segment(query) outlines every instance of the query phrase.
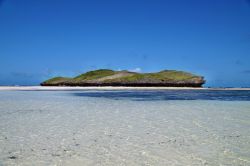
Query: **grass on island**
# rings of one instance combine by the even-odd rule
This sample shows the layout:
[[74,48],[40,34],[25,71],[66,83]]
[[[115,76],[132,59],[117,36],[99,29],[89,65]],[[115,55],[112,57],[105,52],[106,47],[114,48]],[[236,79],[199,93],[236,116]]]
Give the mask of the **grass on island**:
[[72,79],[75,81],[86,80],[92,80],[108,76],[110,76],[116,73],[115,71],[107,69],[99,69],[101,70],[90,71],[80,75]]
[[171,70],[165,70],[155,73],[140,73],[125,71],[127,70],[121,71],[115,71],[107,69],[99,69],[101,70],[90,71],[73,78],[61,77],[56,77],[48,80],[43,83],[48,84],[52,84],[50,85],[59,84],[64,84],[62,83],[71,84],[75,84],[82,83],[90,81],[94,82],[96,81],[100,82],[100,78],[102,78],[101,82],[104,83],[115,83],[119,82],[123,83],[144,82],[164,82],[168,81],[170,82],[187,81],[192,80],[197,78],[198,79],[203,78],[190,73],[189,73],[181,71]]
[[63,77],[55,77],[51,79],[45,81],[44,83],[49,84],[56,84],[65,82],[71,80],[71,78]]
[[198,77],[190,73],[180,71],[170,70],[165,70],[157,73],[134,73],[133,75],[122,77],[121,78],[105,80],[105,82],[118,82],[122,81],[127,82],[132,82],[142,80],[147,80],[164,81],[182,81]]

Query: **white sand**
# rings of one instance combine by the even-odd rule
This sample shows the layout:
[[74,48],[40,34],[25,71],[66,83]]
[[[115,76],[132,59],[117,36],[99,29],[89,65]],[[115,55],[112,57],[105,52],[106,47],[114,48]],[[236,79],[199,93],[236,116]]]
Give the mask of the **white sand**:
[[92,97],[77,95],[89,92],[59,91],[0,91],[0,165],[9,166],[50,166],[54,165],[61,166],[96,165],[101,166],[105,165],[112,166],[127,165],[140,166],[155,165],[184,166],[188,165],[203,166],[215,166],[219,165],[236,166],[245,166],[250,165],[250,101],[186,100],[133,100],[133,97],[116,100],[116,97],[106,97],[101,91],[99,97]]
[[250,90],[250,88],[201,88],[183,87],[114,87],[110,86],[100,87],[67,87],[49,86],[0,86],[0,90],[39,90],[43,90],[50,91],[48,90],[54,91],[59,90],[57,91],[64,90],[62,91],[67,90]]
[[100,87],[67,87],[49,86],[0,86],[0,90],[150,90],[167,89],[202,89],[208,89],[206,88],[199,88],[181,87],[114,87],[110,86]]

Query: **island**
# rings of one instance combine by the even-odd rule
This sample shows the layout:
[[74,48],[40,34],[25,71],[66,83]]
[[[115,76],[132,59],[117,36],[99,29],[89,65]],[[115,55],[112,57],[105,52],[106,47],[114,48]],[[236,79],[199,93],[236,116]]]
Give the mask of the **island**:
[[151,73],[141,73],[133,72],[125,70],[120,71],[116,71],[108,69],[100,69],[98,70],[90,71],[82,74],[73,78],[63,77],[55,77],[45,81],[41,83],[41,86],[115,86],[138,87],[201,87],[205,82],[204,77],[193,74],[188,72],[172,70],[164,70],[159,72]]

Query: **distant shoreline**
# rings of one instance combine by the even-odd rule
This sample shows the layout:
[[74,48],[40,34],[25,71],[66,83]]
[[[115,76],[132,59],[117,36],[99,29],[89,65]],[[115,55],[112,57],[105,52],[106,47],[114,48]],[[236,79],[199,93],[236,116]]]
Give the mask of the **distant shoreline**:
[[94,87],[77,87],[51,86],[0,86],[0,91],[27,91],[61,91],[85,90],[250,90],[250,88],[201,88],[183,87],[114,87],[110,86]]

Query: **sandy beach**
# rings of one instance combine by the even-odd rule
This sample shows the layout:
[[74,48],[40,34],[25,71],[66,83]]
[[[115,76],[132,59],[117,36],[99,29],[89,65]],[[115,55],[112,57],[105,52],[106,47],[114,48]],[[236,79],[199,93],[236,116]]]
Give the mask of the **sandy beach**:
[[181,87],[114,87],[110,86],[98,87],[71,87],[61,86],[63,87],[55,86],[0,86],[0,90],[53,90],[51,91],[58,90],[94,90],[160,90],[169,89],[173,90],[184,89],[193,89],[191,90],[200,89],[209,89],[207,88],[199,88]]
[[53,86],[0,86],[0,90],[21,90],[19,91],[25,90],[30,91],[40,91],[38,90],[45,91],[61,91],[59,90],[65,91],[70,90],[68,91],[75,90],[250,90],[250,88],[204,88],[200,88],[182,87],[114,87],[110,86],[100,87],[69,87],[63,86],[65,87]]
[[153,90],[149,91],[123,90],[112,91],[109,87],[102,87],[98,89],[109,89],[107,90],[74,90],[78,89],[90,89],[89,87],[84,88],[58,87],[20,87],[6,88],[0,92],[0,165],[40,166],[49,165],[65,165],[69,166],[82,165],[108,165],[112,166],[121,165],[197,165],[205,166],[224,165],[250,165],[250,159],[250,138],[249,108],[250,95],[249,91],[174,90]]

